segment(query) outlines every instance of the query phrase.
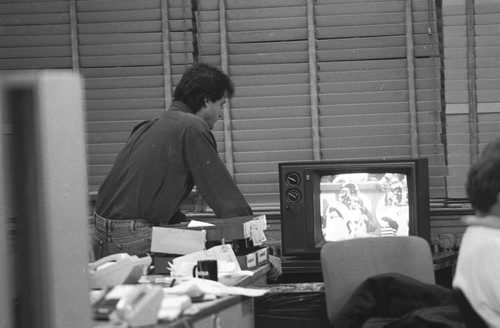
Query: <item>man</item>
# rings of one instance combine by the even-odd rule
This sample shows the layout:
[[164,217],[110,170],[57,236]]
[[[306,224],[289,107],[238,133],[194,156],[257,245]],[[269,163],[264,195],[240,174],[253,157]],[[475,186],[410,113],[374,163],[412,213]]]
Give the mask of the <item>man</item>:
[[134,255],[143,255],[150,251],[152,226],[162,226],[185,221],[185,217],[179,210],[180,204],[190,193],[195,184],[198,188],[199,192],[218,217],[222,218],[252,215],[252,211],[222,162],[217,152],[215,140],[211,131],[221,114],[224,103],[234,95],[234,86],[229,77],[217,68],[204,64],[195,64],[185,72],[175,91],[172,106],[157,119],[143,122],[134,128],[123,150],[119,153],[111,170],[99,189],[95,207],[92,241],[95,260],[111,254],[124,252]]
[[[453,287],[461,291],[468,302],[463,312],[469,314],[464,318],[472,320],[478,315],[485,323],[475,322],[473,327],[480,327],[484,325],[490,327],[500,327],[500,283],[498,282],[500,270],[500,138],[487,145],[476,163],[472,165],[469,171],[466,183],[466,189],[468,197],[477,215],[464,218],[465,222],[468,226],[462,239],[460,247],[456,270],[453,282]],[[466,310],[470,306],[474,311]]]

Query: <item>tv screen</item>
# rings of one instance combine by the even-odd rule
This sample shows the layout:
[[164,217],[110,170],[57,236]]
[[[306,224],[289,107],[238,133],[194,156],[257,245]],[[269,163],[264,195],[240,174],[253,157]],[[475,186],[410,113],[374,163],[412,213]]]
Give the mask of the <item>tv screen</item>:
[[409,236],[409,219],[408,184],[406,175],[401,173],[387,172],[382,174],[366,173],[328,174],[320,177],[320,205],[322,238],[326,241],[332,241],[371,236]]
[[282,248],[283,255],[318,255],[321,247],[325,242],[355,238],[417,235],[429,240],[430,231],[429,224],[429,208],[428,163],[426,158],[416,159],[366,160],[311,162],[288,162],[279,164],[280,178],[280,193]]

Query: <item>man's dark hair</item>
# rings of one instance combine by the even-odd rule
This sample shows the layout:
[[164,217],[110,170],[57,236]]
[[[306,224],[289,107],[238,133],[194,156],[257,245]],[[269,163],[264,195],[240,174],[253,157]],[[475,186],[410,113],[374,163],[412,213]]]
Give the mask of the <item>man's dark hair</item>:
[[488,144],[483,150],[477,162],[470,167],[466,184],[466,192],[471,203],[475,210],[486,214],[496,202],[500,191],[500,137],[494,141]]
[[197,113],[205,104],[205,100],[209,100],[213,102],[220,99],[226,94],[229,99],[234,95],[234,85],[228,76],[218,68],[204,63],[196,63],[184,73],[174,93],[174,100],[182,102],[189,106],[193,113]]

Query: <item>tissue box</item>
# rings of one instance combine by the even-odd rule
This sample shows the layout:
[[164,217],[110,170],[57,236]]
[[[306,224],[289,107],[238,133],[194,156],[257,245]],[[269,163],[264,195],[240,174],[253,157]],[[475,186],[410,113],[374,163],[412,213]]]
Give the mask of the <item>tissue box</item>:
[[238,261],[242,270],[249,270],[254,269],[267,263],[268,263],[268,255],[269,257],[268,247],[255,247],[248,249],[244,252],[236,254]]
[[257,263],[258,266],[268,263],[269,256],[268,247],[262,247],[256,251]]
[[257,268],[257,256],[256,252],[251,252],[251,253],[240,255],[236,255],[236,257],[240,266],[241,270],[251,270]]

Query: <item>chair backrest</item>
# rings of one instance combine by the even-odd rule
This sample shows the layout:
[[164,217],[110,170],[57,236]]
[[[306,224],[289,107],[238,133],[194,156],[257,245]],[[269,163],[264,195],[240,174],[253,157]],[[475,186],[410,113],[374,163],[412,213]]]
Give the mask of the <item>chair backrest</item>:
[[325,243],[321,250],[321,261],[328,317],[332,323],[353,292],[363,281],[372,276],[384,273],[400,273],[426,283],[435,284],[434,269],[430,247],[425,239],[415,236],[399,236],[397,237],[377,237],[352,239]]

